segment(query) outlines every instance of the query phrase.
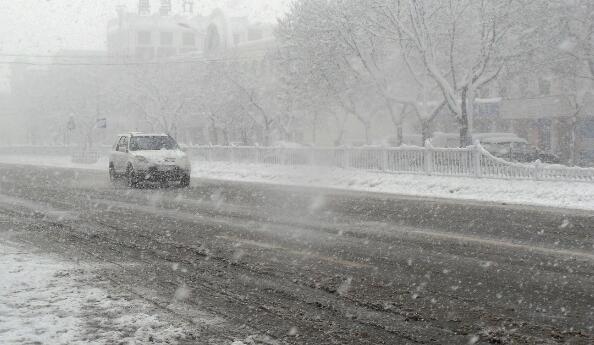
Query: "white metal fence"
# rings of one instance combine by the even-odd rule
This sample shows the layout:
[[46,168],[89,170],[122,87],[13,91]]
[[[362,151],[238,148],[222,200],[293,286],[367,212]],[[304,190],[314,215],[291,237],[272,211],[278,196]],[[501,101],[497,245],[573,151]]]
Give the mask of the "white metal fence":
[[398,173],[405,173],[448,176],[457,176],[514,179],[523,179],[559,181],[573,181],[594,182],[594,168],[584,168],[555,165],[546,165],[539,162],[528,164],[508,162],[492,155],[478,143],[466,148],[435,148],[428,144],[424,147],[410,147],[388,148],[381,147],[347,148],[295,148],[207,146],[187,148],[193,160],[267,164],[293,166],[311,166],[334,167]]

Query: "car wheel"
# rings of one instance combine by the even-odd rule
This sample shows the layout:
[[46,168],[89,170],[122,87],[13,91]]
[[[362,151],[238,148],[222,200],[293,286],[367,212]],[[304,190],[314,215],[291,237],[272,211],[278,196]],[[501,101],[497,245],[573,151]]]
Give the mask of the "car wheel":
[[191,180],[190,175],[184,175],[181,180],[180,183],[180,187],[183,188],[188,188],[190,185]]
[[138,183],[137,179],[136,174],[132,166],[129,166],[127,169],[126,178],[127,182],[127,186],[130,188],[136,188]]

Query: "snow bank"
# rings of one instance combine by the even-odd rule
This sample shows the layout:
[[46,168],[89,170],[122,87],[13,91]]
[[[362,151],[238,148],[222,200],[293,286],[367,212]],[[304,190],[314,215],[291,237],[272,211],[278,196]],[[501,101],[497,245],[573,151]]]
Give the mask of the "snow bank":
[[177,325],[172,325],[150,311],[150,307],[143,302],[123,296],[115,296],[102,289],[89,287],[85,282],[85,274],[68,263],[30,253],[21,246],[0,242],[0,344],[49,344],[53,345],[70,344],[76,345],[89,344],[95,345],[120,344],[176,344],[188,331]]
[[225,180],[311,186],[364,191],[425,197],[454,199],[554,207],[590,210],[594,210],[594,183],[486,179],[398,174],[394,174],[335,168],[321,168],[273,166],[219,162],[195,162],[193,166],[193,177]]

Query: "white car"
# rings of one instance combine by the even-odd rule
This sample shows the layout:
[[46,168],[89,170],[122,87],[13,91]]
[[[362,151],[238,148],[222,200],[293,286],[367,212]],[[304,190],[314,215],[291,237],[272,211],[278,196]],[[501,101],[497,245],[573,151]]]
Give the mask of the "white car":
[[157,182],[164,184],[171,182],[179,182],[180,187],[186,187],[190,186],[191,164],[189,158],[181,149],[174,139],[168,135],[162,134],[129,133],[120,135],[110,155],[109,162],[109,173],[111,182],[125,177],[128,186],[132,188],[143,182]]

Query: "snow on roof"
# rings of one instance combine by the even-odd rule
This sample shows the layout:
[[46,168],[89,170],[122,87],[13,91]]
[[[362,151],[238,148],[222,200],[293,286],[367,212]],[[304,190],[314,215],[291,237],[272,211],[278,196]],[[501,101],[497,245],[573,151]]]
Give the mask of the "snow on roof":
[[132,133],[131,132],[132,136],[141,137],[165,137],[169,135],[162,133]]
[[501,143],[528,143],[526,139],[521,138],[514,133],[477,133],[472,135],[474,140],[478,140],[483,143],[490,143],[494,144]]
[[481,139],[482,143],[496,144],[511,143],[520,143],[527,144],[528,142],[527,140],[517,137],[489,137],[482,140]]

